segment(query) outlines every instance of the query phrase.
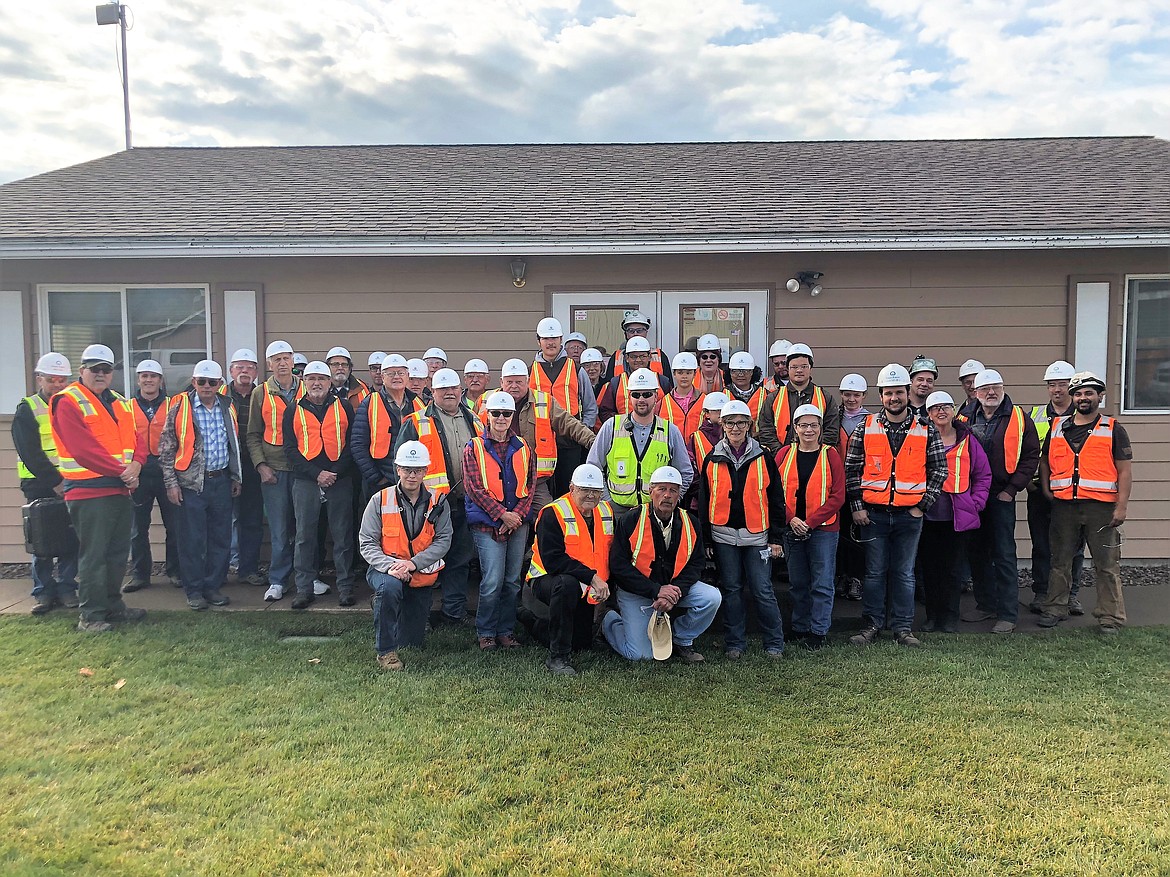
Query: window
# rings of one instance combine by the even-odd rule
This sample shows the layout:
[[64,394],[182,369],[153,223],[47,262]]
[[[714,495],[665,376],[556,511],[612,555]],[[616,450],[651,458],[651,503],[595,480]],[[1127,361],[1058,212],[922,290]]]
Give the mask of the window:
[[1125,320],[1123,408],[1127,412],[1150,411],[1170,411],[1170,276],[1152,277],[1128,277],[1127,285]]
[[116,360],[113,387],[131,394],[136,384],[134,366],[145,359],[156,359],[162,366],[167,388],[173,392],[183,387],[190,378],[193,364],[210,356],[210,336],[208,316],[208,287],[158,285],[125,287],[111,286],[47,286],[39,288],[43,352],[54,350],[68,357],[76,373],[84,347],[97,342],[112,348]]

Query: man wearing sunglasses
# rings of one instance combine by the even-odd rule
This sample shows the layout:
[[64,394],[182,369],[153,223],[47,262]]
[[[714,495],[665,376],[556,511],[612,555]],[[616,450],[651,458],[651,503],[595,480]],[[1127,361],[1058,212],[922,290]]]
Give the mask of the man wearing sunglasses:
[[239,495],[242,483],[240,455],[234,409],[229,398],[217,392],[223,380],[222,368],[214,361],[204,360],[195,365],[191,390],[173,397],[159,443],[159,458],[169,501],[179,509],[180,525],[179,554],[180,576],[189,608],[198,611],[206,610],[209,605],[225,606],[230,600],[220,591],[227,577],[230,559],[233,498]]
[[114,370],[114,354],[106,345],[92,344],[82,354],[79,380],[51,397],[51,430],[65,484],[64,499],[79,541],[78,565],[80,613],[79,632],[102,633],[112,630],[114,623],[137,620],[145,616],[145,610],[128,608],[122,600],[120,590],[130,546],[133,512],[131,492],[139,487],[139,477],[147,453],[146,444],[138,434],[131,404],[110,388]]

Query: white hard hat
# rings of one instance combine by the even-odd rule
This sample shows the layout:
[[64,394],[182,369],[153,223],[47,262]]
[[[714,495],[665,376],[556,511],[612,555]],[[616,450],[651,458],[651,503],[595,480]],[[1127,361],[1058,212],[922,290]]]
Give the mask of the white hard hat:
[[605,485],[604,476],[600,468],[590,463],[585,463],[576,467],[572,475],[571,484],[585,489],[604,489]]
[[890,363],[880,371],[876,383],[878,387],[910,386],[910,377],[906,368],[898,363]]
[[395,455],[395,465],[411,468],[429,468],[431,461],[428,449],[419,441],[406,441],[399,447]]
[[352,363],[352,358],[348,349],[342,346],[333,346],[328,352],[325,358],[326,362],[336,356],[344,357]]
[[984,366],[982,362],[974,359],[968,359],[960,366],[958,374],[960,379],[970,376],[975,375],[984,370]]
[[324,361],[316,360],[306,364],[302,377],[307,377],[311,375],[321,375],[330,378],[332,377],[332,371]]
[[248,348],[240,348],[233,354],[229,360],[229,364],[237,362],[249,362],[258,365],[258,359],[255,351]]
[[437,347],[432,347],[427,349],[422,358],[424,359],[436,358],[441,360],[446,363],[448,359],[446,352],[442,349]]
[[708,333],[700,336],[696,345],[698,351],[712,351],[721,352],[722,348],[718,336]]
[[990,385],[1003,383],[1003,379],[1001,375],[997,370],[991,369],[984,369],[975,376],[974,385],[975,389]]
[[526,364],[523,360],[516,358],[512,358],[505,361],[501,369],[501,378],[512,376],[519,376],[527,378],[529,374],[528,368]]
[[730,370],[752,370],[756,367],[754,359],[750,353],[746,351],[741,351],[734,354],[730,357],[729,364]]
[[736,415],[747,417],[750,419],[752,416],[750,409],[747,404],[740,400],[733,399],[728,401],[721,407],[720,412],[721,419]]
[[716,391],[708,393],[704,398],[703,405],[703,410],[710,410],[721,411],[723,406],[727,404],[729,400],[729,396],[725,393]]
[[547,317],[539,321],[536,331],[538,338],[549,338],[563,336],[563,330],[560,322],[555,318]]
[[1074,366],[1066,361],[1059,360],[1050,364],[1045,372],[1044,377],[1044,381],[1066,379],[1071,380],[1075,372]]
[[627,388],[631,391],[635,391],[656,390],[660,389],[660,384],[655,374],[650,369],[642,368],[634,371],[629,377],[627,383]]
[[158,361],[151,359],[146,359],[137,364],[135,370],[136,374],[148,373],[160,375],[164,374],[162,366]]
[[433,389],[437,389],[455,387],[459,387],[461,383],[460,377],[455,370],[448,368],[441,368],[434,373],[431,380],[431,385]]
[[1090,371],[1083,371],[1075,374],[1070,381],[1069,391],[1074,391],[1083,387],[1094,387],[1102,394],[1107,390],[1104,381],[1094,373]]
[[687,351],[682,351],[674,356],[671,366],[672,370],[697,370],[698,366],[697,358],[694,354]]
[[937,405],[949,405],[954,406],[954,401],[951,395],[945,391],[933,391],[927,398],[925,407],[928,409]]
[[600,363],[605,361],[605,358],[597,348],[587,348],[582,352],[580,360],[582,365],[589,363],[597,362]]
[[377,365],[380,368],[388,355],[382,351],[374,351],[369,356],[366,364],[370,367]]
[[108,346],[99,344],[91,344],[85,348],[82,354],[82,365],[84,366],[93,364],[104,363],[114,366],[114,353]]
[[303,354],[297,353],[293,353],[293,365],[307,365],[309,361],[307,357]]
[[637,310],[632,310],[624,313],[623,319],[621,324],[623,328],[631,324],[642,324],[648,327],[651,322],[649,318]]
[[797,407],[792,416],[792,423],[795,424],[801,417],[809,415],[814,415],[819,419],[823,420],[823,413],[816,405],[808,404],[804,404]]
[[661,484],[671,484],[682,487],[682,477],[680,471],[676,468],[672,466],[663,466],[656,469],[651,476],[649,481],[650,485]]
[[70,362],[64,355],[54,352],[50,352],[43,355],[38,361],[35,371],[40,374],[67,377],[72,374]]
[[265,355],[268,358],[283,353],[293,354],[294,350],[288,342],[282,340],[272,341],[267,347]]
[[509,393],[501,391],[495,391],[488,396],[486,401],[484,410],[491,411],[507,410],[515,412],[515,400]]
[[624,348],[626,353],[645,352],[650,352],[651,348],[648,340],[643,336],[634,336],[627,340]]
[[790,346],[786,354],[786,360],[790,360],[797,356],[804,356],[808,358],[812,364],[813,360],[813,354],[811,348],[807,345],[803,343],[795,343]]
[[855,373],[851,373],[844,376],[840,384],[839,389],[845,391],[867,392],[868,384],[862,375]]
[[408,363],[405,357],[397,353],[393,353],[386,356],[382,363],[382,369],[388,369],[397,367],[400,368],[409,368]]
[[587,338],[582,332],[573,332],[565,337],[565,343],[576,341],[587,345]]
[[426,363],[423,359],[415,358],[407,360],[407,365],[409,372],[409,377],[414,378],[426,378],[429,374],[429,369]]
[[792,346],[791,342],[786,339],[779,339],[773,343],[769,349],[768,358],[779,356],[786,356]]
[[193,370],[193,378],[206,378],[222,380],[223,374],[221,366],[216,361],[204,359],[197,363]]
[[485,374],[489,373],[489,369],[485,361],[481,359],[471,359],[467,361],[463,371],[465,375],[471,373],[481,373]]

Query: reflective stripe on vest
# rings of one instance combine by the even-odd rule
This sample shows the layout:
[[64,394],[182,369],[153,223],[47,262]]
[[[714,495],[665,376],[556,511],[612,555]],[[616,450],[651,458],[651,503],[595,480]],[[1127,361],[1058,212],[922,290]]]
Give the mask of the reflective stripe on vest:
[[[494,455],[488,452],[485,437],[477,436],[470,441],[478,465],[480,481],[486,492],[500,503],[505,503],[504,469]],[[526,443],[521,440],[520,447],[512,451],[509,455],[511,461],[512,473],[516,480],[515,499],[521,499],[529,495],[527,483],[531,454]]]
[[[261,415],[264,426],[263,435],[263,441],[269,444],[278,446],[283,444],[283,419],[286,407],[286,402],[280,394],[272,391],[268,381],[261,384],[264,392],[261,408]],[[293,401],[294,405],[303,398],[306,392],[304,383],[298,379]]]
[[713,443],[705,434],[700,431],[696,430],[691,439],[695,454],[695,458],[696,468],[701,468],[707,456],[713,448]]
[[[137,431],[147,448],[148,454],[152,456],[158,456],[158,443],[164,427],[170,407],[171,401],[165,397],[161,398],[153,419],[148,419],[138,398],[136,396],[131,402],[134,412]],[[221,391],[227,386],[223,385]]]
[[[635,568],[649,579],[655,555],[655,548],[650,517],[652,513],[648,505],[643,505],[637,525],[630,537],[631,554]],[[678,577],[689,561],[694,551],[696,539],[696,533],[688,514],[680,510],[678,514],[682,524],[681,533],[675,535],[676,539],[681,538],[686,544],[678,544],[673,571],[671,577],[671,583]]]
[[[419,534],[412,540],[408,538],[396,487],[387,487],[380,492],[382,550],[387,556],[403,560],[409,560],[432,544],[435,534],[431,516],[438,498],[432,494],[430,497],[423,525]],[[412,575],[408,584],[411,587],[427,587],[434,584],[438,577],[438,571],[425,573],[416,570]]]
[[[762,453],[748,464],[751,468],[746,477],[743,495],[738,499],[744,511],[746,529],[752,533],[762,533],[768,531],[770,520],[767,490],[771,479]],[[731,462],[708,457],[704,469],[710,494],[708,512],[710,523],[716,526],[726,526],[729,520],[732,503],[733,475]]]
[[669,425],[662,417],[656,417],[641,457],[637,453],[632,432],[626,429],[627,416],[618,414],[613,421],[613,442],[605,461],[607,484],[613,502],[624,507],[633,507],[649,500],[649,479],[655,470],[670,463],[670,451],[668,443]]
[[[389,411],[380,393],[373,393],[370,403],[367,407],[367,419],[369,427],[370,445],[369,453],[372,459],[379,460],[384,459],[388,456],[396,438],[392,431],[393,422]],[[416,395],[413,400],[413,413],[417,413],[425,410],[425,403]]]
[[[832,483],[831,469],[827,458],[829,446],[822,445],[816,462],[805,488],[805,518],[810,518],[827,503]],[[790,445],[780,469],[779,475],[785,496],[785,502],[792,516],[795,516],[797,490],[799,486],[798,449],[797,445]],[[830,526],[838,520],[836,512],[823,523]]]
[[667,393],[663,398],[658,413],[677,427],[682,435],[685,442],[689,441],[691,437],[703,423],[703,403],[706,394],[701,393],[693,400],[690,408],[685,411],[671,393]]
[[537,355],[530,373],[529,390],[550,394],[572,417],[579,417],[581,410],[577,369],[571,359],[567,358],[563,360],[565,364],[555,381],[549,378],[542,367],[543,359]]
[[314,414],[298,403],[294,421],[294,432],[301,455],[307,460],[312,460],[324,452],[329,460],[336,462],[345,446],[346,437],[349,425],[349,419],[339,400],[335,398],[319,422]]
[[[566,554],[594,571],[601,579],[609,581],[609,555],[614,533],[614,513],[610,503],[603,501],[596,506],[592,513],[593,524],[592,535],[587,527],[580,524],[579,511],[572,502],[570,495],[564,495],[540,511],[541,516],[554,513],[564,537]],[[535,542],[527,580],[549,574],[541,558],[539,537]]]
[[[777,438],[782,444],[786,443],[789,427],[791,423],[791,411],[787,387],[783,387],[777,394],[772,407]],[[825,396],[820,387],[814,385],[810,404],[815,405],[822,414],[822,422],[826,406]]]
[[957,444],[946,452],[948,467],[948,474],[941,489],[950,494],[957,494],[966,493],[970,487],[970,478],[972,462],[972,454],[968,443],[970,436],[966,435]]
[[[195,432],[191,396],[187,393],[182,393],[168,400],[169,410],[175,410],[174,428],[177,442],[174,465],[175,471],[188,471],[193,460],[195,451]],[[233,431],[238,431],[238,426],[234,405],[228,404]],[[230,448],[232,438],[228,436],[228,443]]]
[[1062,500],[1089,499],[1105,502],[1116,502],[1118,490],[1118,474],[1112,446],[1114,418],[1103,415],[1088,435],[1079,452],[1074,452],[1064,435],[1064,427],[1070,416],[1059,417],[1054,421],[1049,438],[1050,489],[1055,497]]
[[1026,419],[1022,407],[1013,405],[1009,423],[1004,435],[1004,457],[1006,470],[1009,475],[1015,472],[1020,459]]
[[555,472],[557,461],[557,453],[555,436],[551,423],[551,407],[549,394],[537,391],[530,391],[535,420],[535,451],[537,455],[537,479],[551,476]]
[[916,505],[926,493],[926,451],[929,433],[927,428],[915,417],[896,458],[893,454],[886,431],[878,420],[878,415],[869,415],[864,422],[863,444],[865,459],[861,482],[863,501],[871,504],[904,507]]
[[[87,430],[110,455],[116,465],[125,466],[132,462],[137,441],[137,432],[132,407],[122,396],[112,391],[114,398],[112,405],[114,412],[113,418],[99,398],[79,382],[74,382],[54,396],[54,406],[63,404],[76,405],[84,420]],[[53,423],[54,417],[50,415],[53,440],[58,452],[58,467],[64,479],[75,482],[110,477],[87,469],[73,458]]]
[[[28,404],[37,423],[39,436],[42,450],[48,459],[55,467],[59,467],[59,460],[56,444],[53,437],[48,404],[38,393],[23,399]],[[37,477],[25,465],[23,461],[18,456],[17,465],[19,479],[31,479]]]

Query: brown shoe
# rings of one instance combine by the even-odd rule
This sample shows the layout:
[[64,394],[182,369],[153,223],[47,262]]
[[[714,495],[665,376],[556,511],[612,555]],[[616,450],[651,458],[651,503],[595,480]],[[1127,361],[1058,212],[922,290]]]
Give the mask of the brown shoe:
[[400,657],[396,651],[391,651],[377,657],[377,663],[380,669],[390,671],[400,671],[404,669],[404,664]]
[[496,642],[500,648],[511,649],[520,648],[521,644],[513,635],[504,635],[497,637]]
[[496,638],[488,636],[490,637],[478,637],[478,644],[481,651],[488,652],[495,651],[498,646]]

